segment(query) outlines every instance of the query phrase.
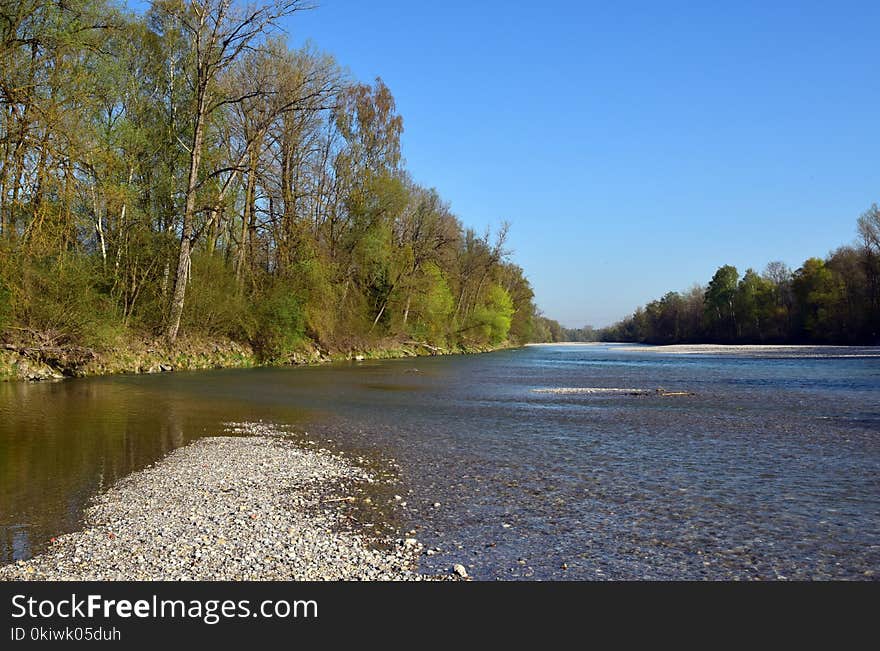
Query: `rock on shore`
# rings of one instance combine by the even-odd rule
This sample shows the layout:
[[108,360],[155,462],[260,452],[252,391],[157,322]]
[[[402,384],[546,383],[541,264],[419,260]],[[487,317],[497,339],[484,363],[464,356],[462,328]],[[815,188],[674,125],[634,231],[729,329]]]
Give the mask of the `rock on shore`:
[[237,427],[252,436],[207,438],[177,450],[156,465],[130,475],[98,498],[86,513],[84,530],[59,537],[44,554],[0,568],[0,579],[69,580],[424,580],[415,568],[420,546],[394,544],[390,539],[380,550],[365,534],[340,527],[342,507],[327,497],[337,485],[370,479],[368,472],[329,452],[306,450],[283,438],[270,426],[250,424]]

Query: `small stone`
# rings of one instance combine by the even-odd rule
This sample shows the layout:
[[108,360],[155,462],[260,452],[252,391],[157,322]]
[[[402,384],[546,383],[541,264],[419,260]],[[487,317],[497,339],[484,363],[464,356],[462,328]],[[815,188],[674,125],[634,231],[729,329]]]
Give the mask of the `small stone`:
[[359,521],[360,532],[337,527],[345,512],[329,505],[345,501],[336,496],[352,482],[381,482],[358,463],[324,449],[304,448],[284,439],[285,431],[264,423],[236,423],[227,427],[238,436],[209,438],[178,449],[163,460],[136,472],[101,495],[85,514],[85,529],[53,540],[52,549],[25,562],[0,567],[0,579],[27,578],[97,580],[337,580],[426,580],[443,578],[422,575],[416,570],[414,557],[424,548],[410,529],[394,549],[373,547],[371,541],[390,543],[389,535],[371,534],[373,523]]
[[468,573],[464,566],[460,564],[453,564],[453,572],[462,578],[468,578]]

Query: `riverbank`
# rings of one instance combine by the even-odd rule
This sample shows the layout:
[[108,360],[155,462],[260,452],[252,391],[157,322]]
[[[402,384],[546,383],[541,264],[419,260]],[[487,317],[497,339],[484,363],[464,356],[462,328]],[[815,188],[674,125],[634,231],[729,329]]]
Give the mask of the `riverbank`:
[[236,424],[229,429],[234,436],[207,438],[177,450],[153,466],[130,475],[96,498],[85,514],[83,530],[55,538],[47,551],[31,559],[0,567],[0,580],[421,580],[431,578],[418,573],[417,560],[423,548],[415,539],[371,532],[365,525],[352,526],[345,509],[353,501],[370,499],[363,496],[363,487],[378,481],[370,471],[322,448],[307,448],[286,438],[280,430],[264,424]]
[[777,344],[701,344],[635,345],[622,343],[617,345],[620,352],[650,352],[680,355],[719,355],[765,357],[809,358],[848,357],[856,358],[865,357],[880,357],[880,346],[850,345]]
[[181,371],[268,366],[314,365],[349,360],[385,359],[457,354],[474,354],[507,348],[513,346],[506,342],[497,346],[459,346],[444,348],[421,342],[387,339],[368,342],[357,342],[340,349],[327,349],[307,341],[296,351],[281,359],[263,360],[251,346],[227,339],[215,339],[181,338],[172,349],[160,342],[147,340],[133,340],[102,350],[73,346],[40,345],[30,342],[0,343],[0,381],[49,381],[72,377],[121,374],[148,374]]
[[602,348],[612,347],[616,352],[659,353],[681,355],[733,355],[759,357],[820,358],[837,357],[841,358],[880,357],[880,346],[874,345],[767,344],[647,344],[624,342],[559,342],[555,343],[526,343],[524,347],[558,347],[581,348],[591,347]]

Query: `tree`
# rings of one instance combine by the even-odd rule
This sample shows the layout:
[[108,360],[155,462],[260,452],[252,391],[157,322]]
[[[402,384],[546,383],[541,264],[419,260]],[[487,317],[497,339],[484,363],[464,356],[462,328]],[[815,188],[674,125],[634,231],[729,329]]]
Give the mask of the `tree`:
[[818,258],[810,258],[795,272],[792,283],[793,291],[797,301],[796,321],[802,337],[812,341],[825,342],[830,340],[835,328],[835,308],[840,296],[840,285],[832,270],[828,268],[824,261]]
[[538,320],[531,283],[505,251],[506,225],[494,236],[467,229],[437,192],[412,182],[399,155],[403,122],[390,89],[379,78],[367,85],[349,77],[330,56],[311,47],[292,52],[276,34],[276,20],[306,7],[298,1],[270,0],[247,6],[228,0],[154,0],[145,14],[136,15],[107,0],[24,0],[0,5],[0,318],[8,330],[1,335],[64,343],[114,345],[129,335],[138,342],[160,337],[173,345],[179,333],[247,342],[266,359],[284,360],[308,339],[325,349],[365,348],[386,337],[452,346],[526,340],[545,330],[558,339],[565,336],[559,323]]
[[473,317],[473,324],[467,329],[471,330],[476,329],[485,341],[492,344],[498,344],[506,339],[510,330],[511,322],[514,311],[513,303],[508,293],[500,285],[494,284],[489,287],[484,300],[475,309]]
[[871,339],[870,324],[871,316],[869,271],[864,258],[864,251],[848,246],[844,246],[832,251],[825,264],[838,282],[838,299],[834,307],[835,313],[834,322],[835,326],[833,335],[835,340],[850,343]]
[[736,333],[736,318],[734,302],[738,281],[738,272],[736,268],[726,264],[718,269],[707,287],[705,295],[705,314],[709,331],[721,339],[732,339]]
[[168,342],[173,344],[177,337],[184,304],[191,263],[191,251],[196,239],[195,226],[198,192],[202,184],[201,171],[205,134],[210,117],[218,110],[228,105],[244,102],[260,92],[256,90],[238,95],[221,95],[216,81],[237,59],[244,52],[250,49],[259,38],[274,27],[277,20],[305,7],[299,0],[279,0],[253,8],[239,8],[230,0],[188,0],[185,4],[174,0],[156,0],[152,6],[173,19],[188,37],[190,48],[190,61],[189,72],[194,93],[194,104],[191,108],[192,140],[188,148],[189,162],[181,229],[179,253],[166,334]]
[[766,335],[766,324],[773,317],[774,309],[774,288],[771,281],[759,275],[752,269],[748,269],[738,285],[734,299],[734,311],[737,319],[738,331],[737,335],[740,340],[753,341],[763,341]]
[[600,332],[601,339],[608,341],[633,341],[653,343],[704,342],[780,342],[875,343],[879,332],[877,285],[880,272],[880,210],[875,205],[858,219],[860,245],[839,247],[824,259],[810,258],[794,273],[781,261],[770,262],[761,276],[750,268],[740,281],[736,268],[728,265],[719,268],[704,291],[698,284],[683,296],[673,292],[636,310],[631,316]]
[[412,279],[412,293],[408,295],[405,314],[406,320],[401,324],[407,334],[430,343],[442,345],[446,343],[445,339],[448,332],[448,323],[454,307],[454,299],[441,270],[434,262],[427,262],[420,270],[417,276]]

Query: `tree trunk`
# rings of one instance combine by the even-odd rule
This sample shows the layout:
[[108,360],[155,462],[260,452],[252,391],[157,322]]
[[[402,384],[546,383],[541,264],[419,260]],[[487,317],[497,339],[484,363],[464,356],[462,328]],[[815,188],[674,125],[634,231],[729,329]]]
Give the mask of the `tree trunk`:
[[246,192],[244,210],[236,263],[236,278],[239,283],[242,282],[249,237],[253,228],[253,224],[255,209],[254,205],[256,190],[256,164],[252,160],[246,185]]
[[406,304],[403,316],[403,324],[405,327],[408,321],[408,317],[410,310],[412,294],[410,292],[407,296]]
[[173,345],[177,338],[184,306],[186,290],[190,272],[193,229],[193,223],[196,205],[196,196],[202,147],[205,117],[205,88],[200,88],[190,160],[188,184],[185,205],[178,261],[166,335],[168,344]]
[[216,208],[212,208],[210,212],[208,232],[206,240],[207,252],[209,256],[213,256],[216,248],[217,239],[219,238],[220,228],[219,222],[220,216],[220,211]]

